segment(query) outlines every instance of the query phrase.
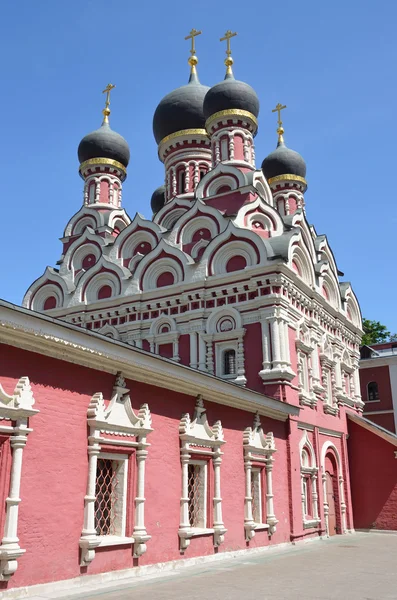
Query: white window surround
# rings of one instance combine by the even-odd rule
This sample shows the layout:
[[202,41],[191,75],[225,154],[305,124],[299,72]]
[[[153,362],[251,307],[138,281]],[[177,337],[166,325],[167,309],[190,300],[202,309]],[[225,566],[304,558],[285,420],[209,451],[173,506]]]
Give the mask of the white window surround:
[[[246,539],[249,542],[254,536],[256,530],[267,529],[270,537],[276,530],[277,521],[274,512],[272,472],[274,459],[273,455],[276,451],[274,437],[272,432],[264,434],[258,412],[256,413],[252,427],[248,427],[244,430],[243,437],[245,480],[245,515],[244,524]],[[266,514],[266,522],[257,523],[254,520],[252,510],[252,479],[253,463],[262,465],[265,470],[266,484],[266,500],[265,504]]]
[[347,532],[346,516],[347,506],[345,500],[344,485],[344,481],[341,461],[339,453],[337,449],[333,443],[327,440],[323,445],[321,452],[321,464],[323,488],[323,501],[326,530],[327,535],[329,535],[329,522],[328,520],[329,508],[327,496],[327,488],[325,464],[325,460],[326,456],[329,451],[333,452],[337,465],[337,472],[339,495],[339,499],[342,521],[342,529],[341,533],[344,534]]
[[299,383],[299,400],[301,405],[313,407],[317,404],[317,399],[313,389],[313,385],[312,377],[313,371],[312,367],[313,353],[313,348],[310,330],[303,322],[298,329],[296,342],[298,375]]
[[[197,396],[193,418],[187,413],[182,416],[179,427],[179,435],[181,443],[182,487],[180,523],[178,532],[181,551],[184,552],[189,545],[192,537],[205,534],[213,534],[213,543],[216,548],[224,541],[224,536],[227,531],[222,520],[222,501],[220,489],[220,470],[222,459],[221,447],[224,443],[222,426],[220,421],[216,421],[212,428],[208,423],[205,407],[201,396]],[[211,528],[195,528],[191,527],[189,519],[188,474],[188,466],[194,456],[208,456],[213,464],[214,474],[213,509],[213,523]]]
[[[202,339],[206,344],[206,368],[209,373],[215,374],[219,377],[232,381],[237,384],[245,386],[247,382],[245,375],[245,369],[244,346],[243,340],[246,330],[242,326],[242,321],[240,313],[236,310],[232,308],[221,308],[223,309],[213,311],[208,319],[206,329],[207,333],[202,335]],[[223,352],[229,349],[233,349],[236,353],[236,375],[223,375]],[[215,344],[215,366],[214,363],[214,342]]]
[[[96,393],[92,398],[88,407],[87,416],[87,422],[89,427],[88,450],[89,461],[88,470],[87,491],[84,501],[84,525],[80,540],[81,556],[81,566],[88,565],[95,558],[95,550],[98,546],[123,544],[130,543],[134,545],[134,557],[140,557],[146,550],[146,543],[151,537],[147,533],[144,523],[144,486],[145,462],[148,455],[146,437],[152,431],[150,410],[147,404],[142,405],[137,415],[132,408],[128,388],[126,388],[124,378],[118,372],[111,400],[106,408],[102,393]],[[127,451],[131,454],[135,450],[137,472],[134,496],[135,504],[135,515],[133,533],[132,537],[119,536],[108,536],[107,540],[97,535],[95,527],[95,489],[97,469],[97,460],[102,454],[101,448],[103,444]]]
[[24,554],[25,550],[20,548],[17,534],[19,505],[21,501],[20,491],[23,451],[27,441],[27,435],[33,430],[28,425],[28,419],[40,411],[32,408],[35,402],[28,377],[20,377],[12,395],[8,395],[0,383],[0,418],[9,421],[9,425],[0,424],[0,434],[10,437],[10,443],[12,451],[11,473],[7,498],[5,500],[5,522],[2,541],[0,547],[0,581],[8,581],[18,568],[17,559]]
[[[307,431],[305,431],[302,437],[299,445],[301,477],[301,497],[302,505],[303,525],[304,529],[318,526],[321,520],[319,516],[318,505],[317,480],[318,474],[318,468],[316,465],[316,459],[314,449],[308,437]],[[311,482],[312,518],[307,519],[306,508],[307,510],[307,489],[305,484],[306,474],[310,477]],[[304,449],[310,460],[310,466],[302,464],[302,455]]]
[[[149,332],[149,334],[145,339],[150,343],[150,352],[158,354],[160,345],[172,343],[173,347],[173,353],[172,360],[179,362],[180,359],[179,354],[179,338],[180,334],[177,328],[176,322],[172,317],[161,316],[152,322]],[[162,333],[161,330],[164,325],[168,325],[168,331]]]

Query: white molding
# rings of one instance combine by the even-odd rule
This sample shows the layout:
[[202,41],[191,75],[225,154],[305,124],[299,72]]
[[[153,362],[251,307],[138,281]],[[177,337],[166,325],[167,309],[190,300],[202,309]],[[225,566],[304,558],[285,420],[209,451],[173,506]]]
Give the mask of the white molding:
[[208,424],[206,410],[201,396],[197,396],[195,410],[192,419],[187,412],[182,417],[179,427],[179,435],[181,443],[182,484],[182,495],[180,503],[180,524],[178,532],[181,551],[184,552],[190,543],[190,538],[198,534],[191,526],[189,519],[188,474],[188,466],[195,454],[205,454],[211,457],[214,473],[213,508],[213,528],[214,546],[218,547],[224,542],[224,536],[227,531],[223,523],[222,514],[222,500],[220,492],[220,470],[222,459],[221,447],[225,443],[221,421],[216,421],[212,427]]
[[28,418],[38,413],[38,409],[32,409],[35,402],[28,377],[21,377],[15,387],[14,392],[10,395],[6,393],[0,383],[0,419],[9,419],[11,423],[7,430],[10,435],[10,443],[12,450],[11,469],[8,493],[5,503],[5,522],[2,541],[0,547],[0,581],[8,581],[18,568],[18,558],[24,554],[25,550],[20,548],[17,534],[20,498],[20,487],[21,483],[23,451],[27,441],[27,436],[33,430],[28,425]]
[[[258,412],[254,418],[253,426],[245,429],[243,435],[244,460],[245,478],[245,513],[244,524],[246,539],[249,542],[254,536],[256,530],[267,528],[270,536],[276,531],[277,520],[274,513],[272,472],[274,459],[273,455],[276,451],[274,437],[272,432],[264,434]],[[266,523],[258,523],[254,522],[252,508],[252,496],[251,487],[253,462],[258,462],[264,465],[266,480]]]
[[[147,533],[144,523],[144,484],[145,462],[148,455],[146,437],[152,431],[150,410],[147,404],[142,405],[137,415],[132,408],[128,389],[125,385],[125,380],[119,372],[116,377],[112,398],[108,406],[105,405],[102,393],[98,393],[93,396],[90,402],[87,413],[87,421],[89,428],[88,449],[89,465],[88,470],[87,491],[84,501],[84,526],[80,540],[81,556],[81,565],[85,566],[91,563],[95,556],[95,549],[100,546],[103,540],[97,533],[95,527],[95,485],[97,469],[97,460],[103,455],[101,448],[103,444],[136,449],[136,459],[137,471],[135,497],[135,522],[133,534],[134,548],[134,556],[139,558],[146,550],[146,543],[151,537]],[[121,440],[115,439],[111,436],[122,436]],[[125,482],[125,490],[129,483]],[[127,477],[126,470],[123,476]],[[125,537],[123,530],[121,536]]]

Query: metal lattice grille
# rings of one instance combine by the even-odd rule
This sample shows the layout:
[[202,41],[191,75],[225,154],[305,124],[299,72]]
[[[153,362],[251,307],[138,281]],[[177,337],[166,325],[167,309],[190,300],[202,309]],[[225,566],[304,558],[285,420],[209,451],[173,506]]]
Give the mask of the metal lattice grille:
[[261,522],[261,504],[260,475],[260,471],[252,471],[251,482],[252,511],[253,520],[256,524]]
[[188,496],[189,500],[188,504],[189,520],[190,526],[195,527],[205,527],[205,517],[204,513],[205,499],[204,466],[201,465],[188,464]]
[[109,459],[98,458],[97,466],[96,485],[95,518],[95,526],[97,534],[102,536],[109,535],[116,535],[116,525],[118,501],[118,490],[119,486],[118,471],[118,461],[113,461]]

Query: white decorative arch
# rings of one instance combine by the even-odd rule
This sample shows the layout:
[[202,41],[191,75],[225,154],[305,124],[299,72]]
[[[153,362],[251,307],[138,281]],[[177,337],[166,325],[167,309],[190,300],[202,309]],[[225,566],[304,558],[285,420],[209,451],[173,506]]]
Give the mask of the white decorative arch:
[[185,214],[186,210],[187,209],[181,208],[176,208],[172,210],[164,217],[164,218],[161,223],[162,226],[167,230],[172,229],[175,225],[179,219],[181,217]]
[[[98,273],[91,278],[87,284],[85,288],[83,300],[88,303],[92,303],[100,301],[98,297],[99,290],[106,285],[110,287],[112,291],[111,298],[121,295],[121,282],[117,274],[107,271]],[[105,300],[109,301],[109,297]]]
[[202,215],[198,215],[186,223],[183,228],[181,235],[183,245],[191,243],[193,237],[195,233],[201,229],[208,229],[211,234],[211,240],[218,235],[220,230],[219,224],[210,217],[206,215]]
[[167,271],[172,274],[174,278],[172,285],[178,284],[183,281],[183,270],[179,263],[172,257],[163,257],[156,260],[147,268],[142,279],[141,287],[142,291],[145,291],[157,289],[157,281],[159,276]]
[[206,324],[206,332],[209,334],[213,334],[220,333],[219,328],[218,330],[217,325],[223,318],[230,318],[234,324],[233,329],[242,329],[242,319],[241,315],[238,310],[232,307],[219,307],[218,309],[212,310]]
[[234,176],[229,174],[224,174],[219,176],[211,181],[207,186],[205,192],[205,197],[210,197],[218,194],[220,189],[225,186],[229,188],[226,193],[238,189],[238,182]]
[[196,197],[200,199],[207,197],[216,193],[216,190],[223,185],[229,185],[232,183],[232,189],[235,189],[243,187],[248,183],[246,176],[241,170],[229,164],[222,163],[218,163],[217,166],[210,171],[205,178],[200,181],[196,189]]
[[95,209],[93,209],[87,206],[83,206],[79,211],[72,216],[65,228],[63,237],[69,237],[73,235],[80,235],[87,226],[94,230],[98,228],[104,224],[102,214]]
[[[306,430],[305,430],[299,444],[300,461],[301,481],[302,511],[304,529],[317,527],[321,521],[319,516],[318,503],[317,483],[318,471],[316,458],[313,446],[309,438]],[[307,495],[308,493],[307,487],[305,483],[310,478],[311,488],[312,514],[308,517],[306,510]],[[310,458],[310,466],[303,464],[302,457],[304,450],[309,452]]]
[[85,243],[81,245],[75,250],[70,258],[70,267],[73,273],[73,276],[75,276],[76,272],[81,270],[83,261],[85,257],[91,254],[95,256],[95,263],[91,266],[94,266],[101,256],[102,254],[102,250],[98,245],[91,242],[92,243]]
[[51,267],[47,267],[43,275],[32,284],[26,293],[23,300],[23,306],[41,312],[43,308],[45,300],[50,296],[55,296],[57,303],[57,308],[65,305],[68,297],[75,289],[75,286],[71,279],[63,277]]
[[340,300],[340,294],[338,282],[334,278],[331,274],[327,273],[329,274],[324,275],[323,280],[323,285],[326,289],[329,295],[328,301],[329,301],[331,305],[335,308],[340,308],[341,303]]
[[327,495],[325,463],[325,459],[328,451],[332,450],[336,460],[337,466],[337,472],[339,495],[339,499],[342,518],[342,534],[347,533],[346,520],[346,510],[347,510],[344,491],[344,482],[342,464],[338,449],[336,448],[335,444],[327,440],[322,446],[321,455],[321,467],[323,487],[323,498],[325,522],[327,535],[329,535],[329,522],[328,517],[329,511],[329,507],[327,499]]
[[113,326],[107,323],[97,330],[97,333],[101,334],[112,339],[119,340],[121,339],[119,331]]
[[296,263],[298,270],[297,274],[305,283],[311,287],[314,285],[314,273],[313,264],[310,257],[308,253],[305,249],[298,245],[293,245],[291,248],[291,254],[289,264],[290,268],[295,272],[296,272],[293,266],[294,261]]
[[149,243],[152,251],[158,243],[158,238],[152,233],[146,230],[136,230],[127,237],[122,245],[118,243],[119,251],[119,257],[122,259],[130,258],[133,257],[135,249],[139,246],[145,243]]

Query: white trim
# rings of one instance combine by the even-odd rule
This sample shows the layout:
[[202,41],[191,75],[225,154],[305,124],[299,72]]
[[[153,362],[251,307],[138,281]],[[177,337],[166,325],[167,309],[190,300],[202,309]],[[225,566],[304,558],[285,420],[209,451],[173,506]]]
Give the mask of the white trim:
[[[142,405],[137,415],[133,411],[129,394],[129,390],[122,375],[118,372],[116,379],[111,400],[106,407],[102,394],[98,393],[93,396],[88,407],[87,416],[87,422],[89,427],[88,448],[88,455],[89,461],[88,468],[87,489],[84,501],[84,524],[79,544],[81,549],[81,565],[85,566],[91,563],[95,556],[95,549],[103,542],[103,537],[97,535],[95,527],[95,495],[98,458],[105,456],[114,460],[128,460],[130,455],[116,454],[106,454],[101,452],[102,444],[131,449],[136,448],[136,465],[137,471],[135,497],[135,520],[133,533],[134,545],[134,557],[140,557],[146,550],[146,542],[150,539],[144,524],[144,483],[145,463],[148,452],[146,438],[151,431],[151,415],[147,404]],[[123,496],[123,519],[120,537],[125,537],[126,501],[126,492]],[[128,462],[124,466],[124,492],[128,489]],[[111,439],[105,436],[111,434]],[[116,438],[122,436],[121,440]]]
[[202,398],[198,395],[192,420],[188,412],[183,415],[179,427],[179,435],[181,443],[182,486],[182,492],[180,504],[180,524],[178,532],[181,552],[185,551],[194,535],[198,535],[196,529],[190,526],[188,510],[189,506],[188,487],[188,467],[192,460],[192,455],[202,453],[202,447],[205,447],[205,454],[210,456],[214,472],[213,509],[213,543],[216,548],[224,542],[224,536],[227,531],[223,523],[222,514],[222,500],[220,492],[220,469],[222,461],[222,455],[221,448],[224,443],[222,426],[220,421],[216,421],[212,428],[208,423],[206,412]]

